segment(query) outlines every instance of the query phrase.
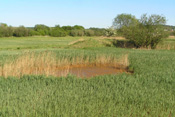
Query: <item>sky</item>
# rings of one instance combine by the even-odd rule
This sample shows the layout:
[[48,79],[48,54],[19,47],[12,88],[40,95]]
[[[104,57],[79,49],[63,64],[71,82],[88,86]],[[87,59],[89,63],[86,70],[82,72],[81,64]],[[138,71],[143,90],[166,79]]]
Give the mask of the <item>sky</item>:
[[12,26],[20,26],[22,25],[28,27],[32,27],[38,24],[44,24],[48,26],[53,26],[57,25],[64,26],[71,25],[69,26],[77,25],[81,25],[86,28],[93,27],[103,28],[107,28],[111,26],[114,19],[118,14],[125,13],[135,15],[138,19],[143,14],[147,13],[148,15],[155,14],[166,16],[168,25],[175,25],[175,0],[0,0],[0,23],[6,23]]

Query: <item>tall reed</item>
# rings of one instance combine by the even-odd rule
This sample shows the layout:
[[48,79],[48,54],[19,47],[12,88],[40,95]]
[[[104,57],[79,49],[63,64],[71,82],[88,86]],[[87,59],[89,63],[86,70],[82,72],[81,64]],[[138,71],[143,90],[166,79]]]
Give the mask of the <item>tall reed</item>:
[[[39,54],[33,53],[26,53],[22,55],[15,60],[8,63],[6,63],[0,67],[0,76],[2,76],[6,78],[9,76],[22,77],[20,76],[27,75],[39,75],[54,76],[58,76],[58,72],[59,74],[59,76],[67,76],[69,72],[69,68],[71,67],[88,66],[101,66],[110,65],[116,67],[127,67],[129,64],[128,59],[128,55],[123,55],[122,57],[118,58],[117,58],[114,56],[100,55],[96,55],[93,60],[91,57],[82,55],[75,57],[70,58],[72,57],[63,58],[65,57],[60,58],[56,57],[55,53],[49,52],[44,52]],[[59,71],[60,69],[61,73]]]

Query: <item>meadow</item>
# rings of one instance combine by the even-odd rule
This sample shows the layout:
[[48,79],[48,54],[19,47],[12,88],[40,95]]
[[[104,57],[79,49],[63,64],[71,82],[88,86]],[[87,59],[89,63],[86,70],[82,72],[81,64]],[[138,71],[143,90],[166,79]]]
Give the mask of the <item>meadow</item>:
[[[173,48],[175,43],[174,39],[164,39],[155,50],[145,49],[120,48],[115,46],[110,42],[114,38],[91,37],[62,37],[58,38],[50,37],[29,37],[17,38],[12,37],[8,38],[0,38],[0,64],[3,66],[11,62],[15,61],[25,53],[30,53],[30,52],[38,54],[45,52],[46,53],[54,53],[55,58],[59,59],[62,58],[72,60],[77,57],[83,57],[83,60],[96,60],[96,56],[98,55],[115,58],[119,58],[124,55],[128,55],[129,69],[133,70],[134,74],[120,73],[116,75],[106,75],[89,78],[77,78],[76,76],[69,74],[65,77],[60,77],[49,75],[25,75],[18,77],[6,75],[8,77],[1,76],[0,81],[0,116],[25,116],[29,117],[38,116],[73,117],[94,117],[98,116],[101,117],[136,116],[157,116],[164,117],[168,116],[171,117],[175,116],[175,53]],[[118,38],[121,40],[126,40],[124,39]]]

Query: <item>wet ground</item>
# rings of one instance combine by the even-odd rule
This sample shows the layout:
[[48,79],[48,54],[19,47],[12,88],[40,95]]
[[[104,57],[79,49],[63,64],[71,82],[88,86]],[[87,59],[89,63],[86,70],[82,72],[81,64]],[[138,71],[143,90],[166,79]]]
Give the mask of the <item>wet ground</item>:
[[72,67],[65,69],[59,69],[58,76],[60,76],[64,74],[69,74],[67,73],[74,75],[78,76],[76,77],[87,78],[97,76],[105,75],[116,74],[122,73],[125,72],[127,73],[128,71],[126,67],[121,67],[105,66],[78,66],[80,67],[75,66],[75,68],[73,65]]

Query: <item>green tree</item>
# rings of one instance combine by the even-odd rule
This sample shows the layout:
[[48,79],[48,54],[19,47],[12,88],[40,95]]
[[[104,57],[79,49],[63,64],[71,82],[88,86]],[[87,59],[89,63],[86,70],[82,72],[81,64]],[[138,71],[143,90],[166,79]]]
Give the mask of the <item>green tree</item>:
[[40,24],[36,24],[38,25],[35,25],[34,30],[40,33],[40,35],[45,36],[45,35],[49,35],[50,33],[50,28],[48,26]]
[[88,29],[86,29],[85,32],[85,36],[96,36],[93,34],[95,34],[94,30]]
[[[161,40],[163,38],[166,36],[166,32],[163,27],[166,23],[166,18],[162,16],[158,15],[152,15],[148,16],[145,14],[141,16],[140,20],[136,19],[135,20],[133,23],[127,23],[128,19],[127,21],[125,18],[123,22],[121,19],[119,20],[121,22],[117,25],[121,26],[118,28],[123,31],[122,32],[122,33],[125,38],[130,40],[130,41],[134,43],[134,45],[138,48],[142,47],[146,47],[146,48],[150,46],[151,48],[155,48],[156,46]],[[119,21],[118,20],[114,20],[114,23],[112,24],[116,24],[119,23],[115,21]],[[120,18],[119,16],[114,19]],[[130,16],[129,19],[131,18]],[[126,21],[126,25],[125,23]],[[121,23],[122,22],[124,23]]]
[[0,26],[0,37],[8,37],[13,36],[13,27],[6,25],[8,24],[1,23]]
[[85,30],[84,32],[85,28],[82,26],[77,25],[73,26],[69,33],[70,36],[84,36],[85,34]]
[[84,30],[85,28],[84,27],[79,25],[76,25],[72,27],[74,31],[75,30]]
[[20,37],[24,37],[29,36],[29,30],[23,26],[19,26],[21,27],[13,28],[15,29],[14,32],[13,36]]
[[65,31],[69,31],[73,29],[71,26],[62,26],[61,28],[65,30]]
[[117,15],[113,22],[113,27],[116,29],[122,29],[122,27],[128,27],[136,25],[138,22],[138,21],[135,16],[134,16],[130,14],[121,14]]
[[84,30],[71,30],[70,35],[71,36],[75,37],[76,36],[84,36],[85,33]]
[[73,27],[71,26],[62,26],[61,29],[63,29],[66,33],[66,35],[70,35],[71,30],[73,30]]
[[37,36],[41,34],[33,29],[29,29],[29,36]]
[[59,26],[55,26],[57,27],[52,28],[50,34],[51,36],[56,37],[63,37],[67,36],[67,32],[62,28]]

